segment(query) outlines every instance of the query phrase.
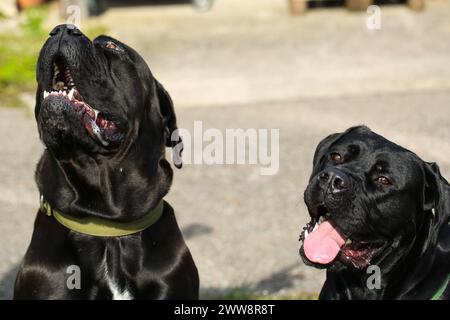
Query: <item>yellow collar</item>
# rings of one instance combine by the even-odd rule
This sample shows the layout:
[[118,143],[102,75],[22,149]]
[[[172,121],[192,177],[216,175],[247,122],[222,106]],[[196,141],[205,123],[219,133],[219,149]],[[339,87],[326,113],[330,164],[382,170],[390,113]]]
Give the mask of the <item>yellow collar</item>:
[[94,236],[109,237],[114,237],[130,235],[144,230],[154,224],[162,215],[164,205],[164,201],[161,199],[157,206],[142,218],[129,222],[122,222],[112,221],[104,218],[96,217],[92,217],[80,218],[71,216],[60,212],[52,208],[48,202],[44,201],[41,196],[40,211],[48,216],[52,216],[61,224],[69,229],[80,233]]

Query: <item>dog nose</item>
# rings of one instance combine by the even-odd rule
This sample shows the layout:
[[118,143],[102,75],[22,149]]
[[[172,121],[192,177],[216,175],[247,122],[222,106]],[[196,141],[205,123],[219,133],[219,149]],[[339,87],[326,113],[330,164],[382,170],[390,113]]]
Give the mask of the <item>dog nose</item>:
[[319,174],[319,184],[324,190],[329,188],[331,192],[335,194],[344,191],[348,187],[349,183],[349,178],[344,172],[334,169],[330,169],[332,170],[325,171]]
[[82,33],[75,25],[71,24],[63,24],[57,26],[50,32],[50,36],[54,36],[59,35],[61,36],[66,35],[73,35],[78,36],[82,35]]
[[337,193],[340,192],[346,188],[347,184],[344,179],[344,178],[339,175],[336,174],[333,178],[331,182],[331,190],[333,193]]

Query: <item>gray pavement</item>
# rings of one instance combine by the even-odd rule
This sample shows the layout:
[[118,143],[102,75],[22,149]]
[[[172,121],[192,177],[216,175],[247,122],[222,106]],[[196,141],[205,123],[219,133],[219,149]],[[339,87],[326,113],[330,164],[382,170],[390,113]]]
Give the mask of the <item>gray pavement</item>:
[[[242,1],[222,0],[211,13],[197,14],[188,6],[114,8],[100,19],[120,39],[134,47],[145,56],[153,71],[174,97],[180,128],[192,129],[194,120],[202,120],[204,128],[280,128],[280,170],[276,176],[260,176],[258,166],[234,165],[188,165],[175,172],[174,184],[167,198],[175,209],[181,227],[200,271],[202,297],[223,295],[234,288],[244,287],[254,292],[278,295],[318,292],[324,279],[324,272],[305,267],[298,257],[298,233],[308,218],[302,195],[310,172],[313,153],[316,145],[327,134],[343,130],[352,125],[365,124],[390,139],[416,152],[425,160],[438,162],[445,177],[450,178],[450,69],[449,65],[450,6],[448,1],[432,1],[424,13],[415,13],[401,6],[382,7],[383,25],[379,33],[371,34],[364,29],[364,14],[350,13],[340,9],[315,9],[302,17],[288,17],[283,2],[260,0],[260,7]],[[30,239],[38,198],[33,179],[34,168],[43,148],[38,139],[33,116],[20,110],[0,108],[0,299],[9,298],[16,269]],[[120,26],[114,23],[120,18]]]

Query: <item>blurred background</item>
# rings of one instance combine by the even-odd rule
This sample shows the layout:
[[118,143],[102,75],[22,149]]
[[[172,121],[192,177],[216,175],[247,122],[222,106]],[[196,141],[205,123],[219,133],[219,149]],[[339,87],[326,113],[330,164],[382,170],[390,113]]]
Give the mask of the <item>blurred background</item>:
[[167,199],[175,209],[180,225],[200,272],[202,298],[275,298],[308,299],[316,297],[324,280],[324,272],[306,267],[298,256],[300,230],[309,219],[303,201],[303,194],[311,169],[312,157],[317,143],[328,134],[361,124],[412,150],[425,160],[438,162],[445,177],[450,179],[450,0],[411,0],[404,2],[378,1],[381,20],[375,29],[368,24],[370,0],[324,1],[279,0],[107,1],[80,0],[76,1],[0,0],[0,299],[10,299],[17,268],[30,240],[34,219],[38,206],[38,194],[33,177],[35,166],[42,152],[33,115],[36,57],[51,28],[69,19],[65,8],[75,3],[82,8],[81,30],[91,37],[104,33],[113,36],[135,48],[147,61],[154,75],[166,87],[174,101],[180,128],[192,130],[194,121],[201,120],[204,128],[280,128],[280,169],[276,175],[261,177],[258,165],[187,165],[176,171],[173,187]]

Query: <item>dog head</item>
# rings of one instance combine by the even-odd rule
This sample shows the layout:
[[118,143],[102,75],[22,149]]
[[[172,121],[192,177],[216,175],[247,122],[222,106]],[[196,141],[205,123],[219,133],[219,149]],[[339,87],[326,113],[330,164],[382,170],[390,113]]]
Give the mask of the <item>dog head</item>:
[[330,135],[319,143],[314,156],[313,171],[304,196],[311,218],[300,237],[303,242],[300,253],[305,263],[334,271],[350,268],[362,269],[372,264],[379,264],[390,259],[401,259],[414,250],[419,256],[431,245],[435,244],[440,230],[450,220],[450,195],[448,183],[440,174],[437,165],[424,162],[415,154],[391,142],[363,126],[351,128],[343,133]]
[[73,25],[60,25],[55,27],[41,50],[37,65],[37,77],[38,85],[35,114],[41,139],[50,151],[58,158],[68,158],[79,152],[93,156],[114,154],[126,151],[138,138],[146,142],[149,148],[158,149],[161,154],[165,145],[172,147],[182,142],[179,138],[172,140],[172,134],[177,130],[175,114],[170,96],[162,86],[152,75],[146,64],[136,51],[119,41],[107,36],[99,36],[92,42]]

